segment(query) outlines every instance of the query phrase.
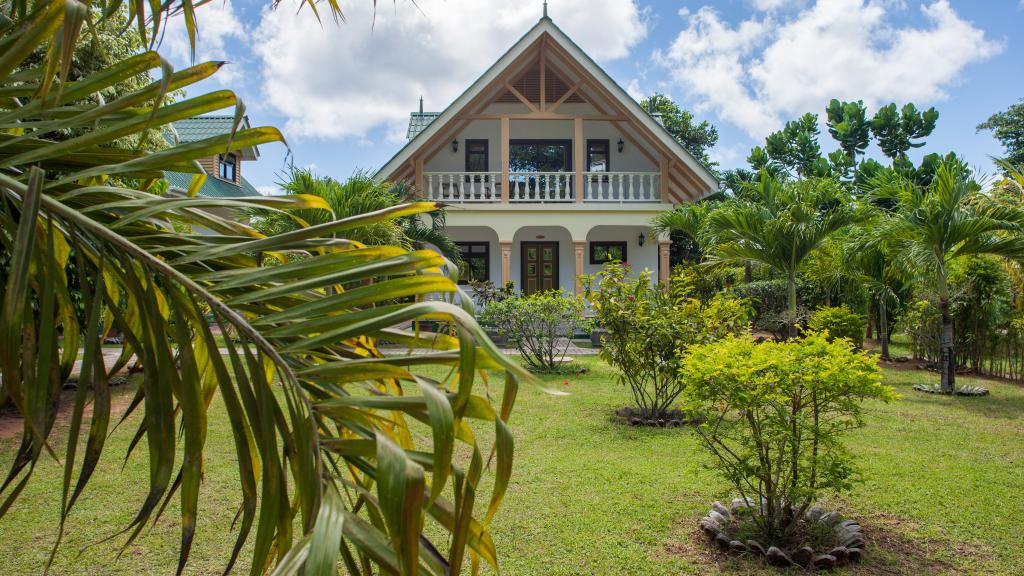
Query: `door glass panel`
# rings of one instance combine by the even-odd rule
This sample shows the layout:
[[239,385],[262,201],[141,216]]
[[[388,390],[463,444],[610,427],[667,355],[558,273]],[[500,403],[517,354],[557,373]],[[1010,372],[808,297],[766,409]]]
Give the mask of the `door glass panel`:
[[527,268],[527,274],[533,276],[531,275],[536,275],[536,264],[530,263]]
[[537,253],[536,248],[528,248],[527,251],[527,258],[531,260],[536,260],[537,256]]
[[544,266],[544,276],[548,276],[552,275],[553,271],[553,268],[551,263],[545,263]]
[[543,255],[544,260],[549,260],[553,259],[553,252],[551,248],[544,248]]

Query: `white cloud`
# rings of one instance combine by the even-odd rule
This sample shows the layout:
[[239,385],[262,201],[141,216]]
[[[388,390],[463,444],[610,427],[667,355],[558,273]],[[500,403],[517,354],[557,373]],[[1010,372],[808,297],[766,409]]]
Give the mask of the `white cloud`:
[[[213,60],[228,61],[226,41],[231,38],[244,42],[246,38],[242,25],[235,12],[230,0],[217,0],[196,7],[197,31],[195,63]],[[192,61],[192,54],[184,18],[180,14],[168,20],[159,51],[179,68],[190,65]],[[223,85],[232,84],[242,72],[241,65],[223,66],[213,78]]]
[[890,24],[900,4],[890,1],[838,0],[819,0],[811,7],[784,19],[773,13],[753,17],[731,27],[710,6],[684,16],[687,24],[667,50],[657,53],[655,59],[668,68],[675,83],[694,100],[699,111],[713,110],[718,117],[743,129],[753,137],[759,139],[788,119],[804,112],[822,110],[829,98],[863,99],[870,108],[889,101],[927,103],[943,99],[947,87],[957,82],[966,65],[987,59],[1002,50],[1002,45],[985,37],[985,32],[960,17],[945,0],[919,6],[926,25],[895,27]]
[[[265,10],[253,41],[253,50],[262,61],[264,93],[268,103],[286,117],[286,135],[330,138],[363,137],[371,129],[384,125],[390,138],[404,140],[405,121],[423,94],[427,110],[439,110],[451,102],[536,22],[540,15],[540,2],[533,11],[501,0],[421,0],[416,3],[378,4],[375,23],[371,30],[372,2],[353,2],[345,5],[347,23],[336,26],[327,15],[322,26],[309,10]],[[634,0],[562,0],[548,10],[553,19],[597,61],[624,58],[646,33],[645,16]]]
[[278,186],[272,185],[261,185],[255,187],[257,191],[261,194],[265,196],[272,196],[281,194],[281,191]]

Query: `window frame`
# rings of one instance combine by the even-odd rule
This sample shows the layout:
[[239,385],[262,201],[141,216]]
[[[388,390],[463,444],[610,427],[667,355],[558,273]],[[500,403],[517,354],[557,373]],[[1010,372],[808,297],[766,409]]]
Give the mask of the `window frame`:
[[[482,254],[474,254],[470,251],[468,254],[472,257],[480,257],[484,258],[484,273],[485,277],[481,280],[485,282],[490,280],[491,267],[490,248],[490,242],[486,241],[454,241],[454,244],[459,248],[460,254],[465,262],[467,253],[463,252],[463,246],[470,249],[474,246],[483,246],[484,250]],[[458,281],[458,285],[468,285],[470,279],[465,275],[460,273]]]
[[[573,170],[573,143],[571,139],[509,139],[509,150],[516,146],[560,146],[564,149],[562,173],[571,173]],[[511,162],[510,164],[510,172],[515,175],[517,172],[511,170]]]
[[[234,153],[218,154],[218,168],[217,177],[223,180],[236,183],[238,174],[238,156]],[[225,167],[229,165],[231,166],[232,177],[228,178],[225,174],[226,170]],[[230,163],[226,160],[230,158]]]
[[628,262],[628,256],[627,252],[628,244],[626,241],[591,241],[589,244],[589,260],[591,265],[603,265],[614,260],[609,259],[601,260],[595,259],[595,248],[602,247],[608,248],[613,247],[620,247],[622,251],[622,262]]
[[[464,164],[465,172],[488,172],[490,167],[489,158],[489,139],[465,139],[464,144]],[[483,144],[483,152],[484,168],[481,170],[474,170],[470,169],[470,158],[472,145]]]
[[611,156],[610,139],[586,139],[586,172],[592,172],[591,168],[592,162],[591,158],[594,153],[592,150],[592,144],[602,143],[605,148],[604,153],[606,161],[604,173],[611,172]]

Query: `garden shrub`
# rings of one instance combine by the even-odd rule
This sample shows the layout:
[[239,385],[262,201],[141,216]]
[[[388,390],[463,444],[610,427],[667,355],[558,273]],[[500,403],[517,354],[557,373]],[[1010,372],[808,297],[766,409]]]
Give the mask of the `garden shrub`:
[[[635,407],[642,417],[651,420],[665,419],[684,387],[679,374],[680,354],[691,345],[715,341],[727,335],[749,330],[749,308],[744,301],[725,294],[716,295],[706,302],[684,295],[686,290],[672,289],[667,293],[657,285],[652,285],[649,270],[633,276],[628,265],[613,263],[606,265],[599,274],[582,278],[586,297],[594,308],[597,319],[607,332],[602,341],[601,357],[618,371],[620,382],[629,387]],[[682,281],[674,277],[673,284]]]
[[752,320],[754,329],[771,333],[777,340],[786,339],[790,326],[794,324],[804,327],[810,314],[808,307],[820,302],[809,285],[798,277],[797,288],[797,298],[798,302],[797,317],[791,319],[788,310],[787,280],[781,279],[757,280],[737,286],[732,290],[735,295],[750,301],[754,311]]
[[804,515],[821,493],[847,491],[854,478],[855,456],[846,450],[841,438],[847,430],[863,426],[862,401],[869,399],[893,400],[896,396],[892,389],[881,384],[881,374],[876,362],[862,351],[853,351],[844,341],[832,341],[822,332],[808,332],[800,340],[758,343],[749,337],[728,337],[720,342],[692,347],[683,362],[680,374],[686,387],[685,406],[707,417],[696,429],[704,447],[712,457],[713,465],[746,501],[763,505],[750,508],[749,527],[764,544],[788,547],[801,537],[799,530]]
[[866,327],[865,317],[844,306],[824,306],[815,311],[811,316],[808,322],[808,329],[818,332],[826,332],[830,340],[845,338],[849,340],[855,349],[862,349]]
[[562,366],[566,352],[576,332],[589,330],[590,322],[585,317],[585,304],[581,298],[558,291],[545,291],[526,296],[514,295],[492,302],[485,307],[480,315],[481,322],[494,327],[516,347],[529,367],[536,371],[558,371]]

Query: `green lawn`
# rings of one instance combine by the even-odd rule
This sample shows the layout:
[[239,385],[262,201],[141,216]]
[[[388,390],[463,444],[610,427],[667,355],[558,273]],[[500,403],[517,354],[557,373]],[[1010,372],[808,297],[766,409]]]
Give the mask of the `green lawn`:
[[[513,419],[517,445],[513,486],[493,527],[505,575],[643,575],[717,573],[776,573],[711,553],[694,527],[712,500],[731,497],[728,487],[703,466],[707,462],[688,431],[626,428],[610,420],[611,410],[626,403],[626,391],[614,383],[612,372],[597,359],[583,361],[592,370],[584,376],[549,378],[547,384],[573,393],[567,397],[552,397],[529,385],[522,390]],[[984,381],[994,394],[980,399],[938,397],[910,391],[912,383],[937,380],[936,375],[906,371],[886,371],[886,378],[904,397],[892,405],[871,404],[867,428],[854,433],[849,446],[862,456],[863,483],[852,493],[833,503],[863,523],[869,542],[867,561],[846,574],[1024,574],[1024,556],[1020,528],[1024,507],[1024,387]],[[172,506],[158,524],[118,559],[119,540],[82,549],[126,524],[145,493],[146,463],[135,457],[122,471],[119,457],[133,430],[125,426],[111,437],[111,451],[69,525],[52,574],[173,574],[178,538],[176,509]],[[227,425],[218,406],[210,420],[209,445],[199,533],[187,574],[218,574],[234,537],[230,524],[236,503],[233,454]],[[38,478],[0,526],[0,574],[40,573],[52,543],[56,526],[61,477],[49,461],[37,470]],[[0,440],[0,464],[6,469],[14,447],[12,439]]]

